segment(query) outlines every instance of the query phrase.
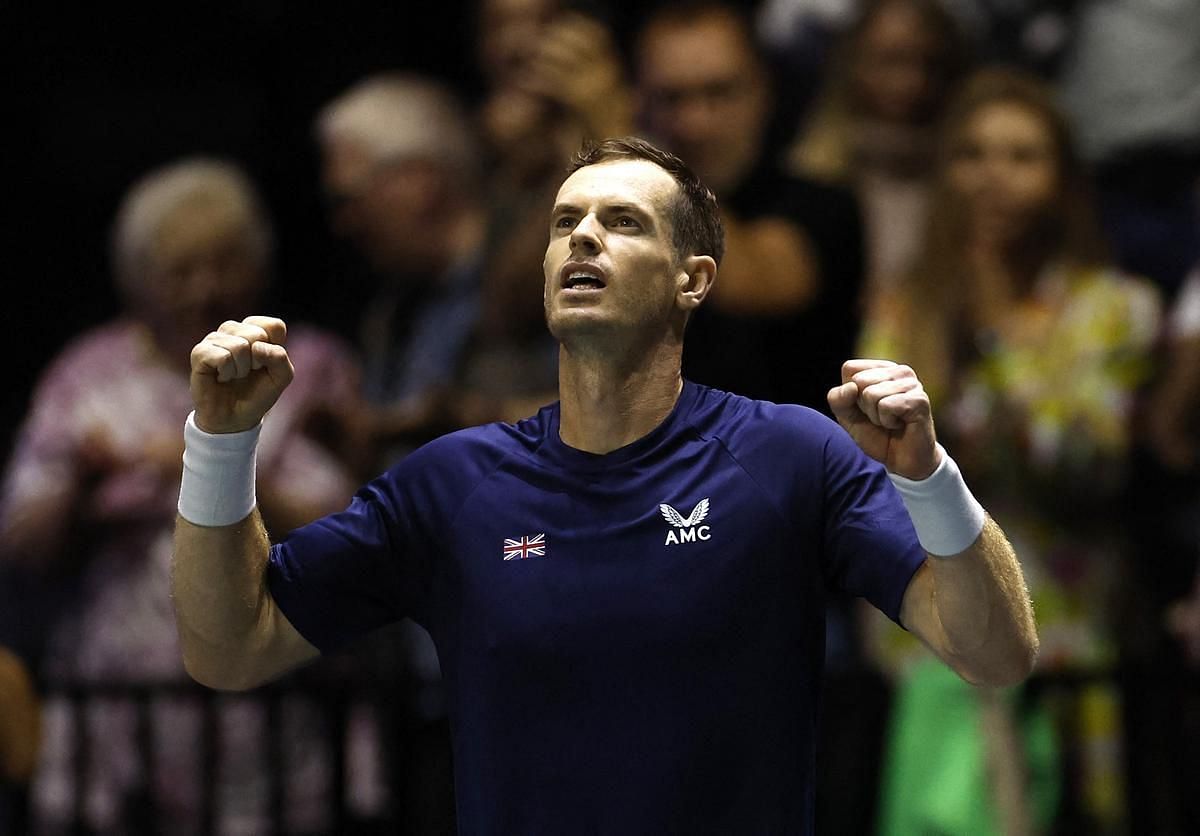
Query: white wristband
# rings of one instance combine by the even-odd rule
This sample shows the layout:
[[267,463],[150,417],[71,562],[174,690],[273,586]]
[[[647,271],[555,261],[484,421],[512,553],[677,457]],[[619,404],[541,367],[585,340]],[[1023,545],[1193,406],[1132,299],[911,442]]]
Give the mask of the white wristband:
[[974,543],[982,531],[985,519],[985,511],[969,490],[957,465],[941,446],[942,461],[930,476],[922,480],[913,480],[889,473],[889,478],[895,486],[913,522],[919,541],[928,554],[945,557],[958,554]]
[[212,527],[230,525],[246,518],[256,505],[255,480],[256,447],[262,424],[243,432],[215,434],[206,432],[196,426],[193,412],[188,415],[184,429],[185,448],[183,456],[183,471],[178,506],[179,514],[186,520],[196,525]]

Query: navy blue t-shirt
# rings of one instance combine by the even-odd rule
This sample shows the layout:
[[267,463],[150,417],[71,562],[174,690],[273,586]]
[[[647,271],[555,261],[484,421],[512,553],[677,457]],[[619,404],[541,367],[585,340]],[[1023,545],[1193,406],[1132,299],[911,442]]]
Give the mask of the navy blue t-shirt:
[[441,660],[453,739],[459,828],[462,834],[792,834],[812,831],[816,711],[824,654],[824,596],[830,587],[865,597],[896,621],[907,583],[925,558],[906,512],[881,465],[867,458],[835,422],[805,407],[756,401],[688,382],[670,416],[644,438],[604,456],[584,453],[561,442],[557,403],[516,425],[494,424],[453,433],[425,445],[359,491],[348,509],[305,526],[271,549],[269,590],[291,623],[316,647],[327,652],[407,615],[430,630]]

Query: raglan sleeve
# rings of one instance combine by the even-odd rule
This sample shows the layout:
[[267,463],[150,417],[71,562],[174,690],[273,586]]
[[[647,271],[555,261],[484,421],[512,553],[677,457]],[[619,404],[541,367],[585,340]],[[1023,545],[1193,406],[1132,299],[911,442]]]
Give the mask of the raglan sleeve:
[[279,608],[303,637],[324,653],[333,651],[369,633],[408,616],[422,623],[428,602],[434,568],[441,546],[435,534],[446,503],[453,501],[453,492],[438,475],[446,458],[423,448],[359,489],[346,508],[297,529],[271,547],[267,570],[268,589]]
[[865,598],[899,625],[900,605],[909,583],[926,558],[908,513],[882,465],[869,457],[839,428],[833,427],[828,434],[823,445],[823,557],[825,578],[833,587],[851,595]]

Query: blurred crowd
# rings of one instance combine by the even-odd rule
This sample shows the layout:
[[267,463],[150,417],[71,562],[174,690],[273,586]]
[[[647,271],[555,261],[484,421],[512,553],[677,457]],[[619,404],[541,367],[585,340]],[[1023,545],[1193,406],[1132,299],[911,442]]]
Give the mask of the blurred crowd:
[[[352,82],[310,116],[315,169],[291,190],[321,195],[328,234],[357,259],[288,328],[296,379],[267,421],[258,455],[258,500],[272,537],[345,505],[357,486],[435,436],[480,422],[517,420],[556,398],[558,350],[543,324],[541,285],[549,209],[569,156],[584,140],[637,133],[680,155],[720,198],[728,248],[714,292],[690,325],[683,363],[687,378],[741,394],[828,411],[824,396],[849,356],[885,357],[914,367],[931,395],[938,432],[977,494],[1012,538],[1030,583],[1042,646],[1036,675],[1023,687],[997,691],[966,686],[912,639],[857,602],[828,597],[825,719],[819,753],[818,832],[899,834],[1200,833],[1200,322],[1200,10],[1188,0],[790,0],[615,3],[556,0],[479,0],[469,6],[479,84],[468,88],[397,63]],[[139,761],[135,702],[112,695],[75,708],[80,687],[185,683],[168,593],[170,546],[180,474],[190,347],[226,319],[240,319],[290,292],[275,276],[289,238],[265,200],[250,161],[185,152],[140,173],[111,211],[108,276],[122,311],[73,337],[40,371],[8,448],[0,495],[0,832],[199,832],[198,706],[174,691],[149,705],[154,757]],[[327,833],[332,755],[307,688],[386,685],[387,701],[355,698],[348,738],[354,832],[454,833],[450,741],[433,642],[410,621],[297,674],[282,718],[288,833]],[[252,701],[220,703],[219,833],[263,833],[268,808],[261,755],[264,718]],[[160,819],[145,820],[146,793]]]

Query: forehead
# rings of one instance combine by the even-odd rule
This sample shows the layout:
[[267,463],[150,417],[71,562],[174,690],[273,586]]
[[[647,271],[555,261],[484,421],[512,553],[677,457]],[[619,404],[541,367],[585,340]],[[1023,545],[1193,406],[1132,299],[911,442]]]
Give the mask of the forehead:
[[870,46],[888,46],[898,42],[906,44],[913,40],[919,40],[923,46],[932,42],[933,34],[925,24],[925,21],[915,7],[905,2],[890,2],[880,7],[863,32],[863,42]]
[[968,119],[966,125],[968,132],[996,139],[1033,142],[1051,144],[1051,128],[1040,115],[1028,107],[1015,102],[998,101],[982,105]]
[[550,17],[556,10],[559,4],[557,0],[485,0],[481,5],[481,13],[486,21],[493,23],[522,22],[530,20],[540,22]]
[[690,21],[678,21],[666,22],[649,28],[641,44],[640,61],[643,73],[660,84],[680,83],[713,77],[722,77],[742,72],[754,67],[755,59],[742,33],[734,22],[723,17],[709,15]]
[[374,163],[373,157],[365,144],[347,136],[334,135],[323,146],[323,174],[328,183],[340,185],[356,183],[369,172]]
[[165,215],[154,231],[151,250],[154,258],[163,263],[205,256],[236,242],[248,240],[251,221],[243,206],[234,200],[215,195],[195,195],[183,201]]
[[561,186],[557,196],[557,203],[585,208],[610,204],[629,204],[659,216],[665,216],[678,187],[671,175],[657,165],[645,160],[617,160],[586,166],[571,174]]

